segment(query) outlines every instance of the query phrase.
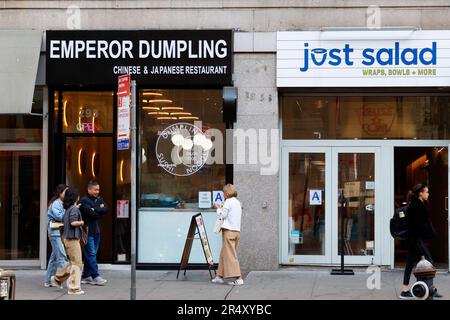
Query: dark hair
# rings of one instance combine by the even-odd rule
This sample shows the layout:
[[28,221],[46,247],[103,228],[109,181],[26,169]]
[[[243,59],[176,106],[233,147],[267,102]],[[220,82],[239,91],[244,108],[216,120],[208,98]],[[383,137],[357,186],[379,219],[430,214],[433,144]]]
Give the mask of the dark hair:
[[417,199],[418,199],[420,193],[424,191],[424,189],[428,187],[427,185],[423,183],[419,183],[419,184],[414,185],[412,189],[410,191],[409,189],[407,200],[409,202],[411,201],[413,197]]
[[64,190],[68,188],[69,187],[65,184],[59,184],[55,189],[53,195],[50,200],[48,204],[50,205],[51,204],[57,199],[59,198],[60,194],[64,192]]
[[77,202],[79,195],[79,193],[77,189],[72,187],[69,187],[66,192],[65,195],[64,202],[63,200],[63,205],[64,209],[68,209],[69,208]]
[[88,183],[88,188],[92,186],[96,186],[100,184],[95,180],[89,180]]

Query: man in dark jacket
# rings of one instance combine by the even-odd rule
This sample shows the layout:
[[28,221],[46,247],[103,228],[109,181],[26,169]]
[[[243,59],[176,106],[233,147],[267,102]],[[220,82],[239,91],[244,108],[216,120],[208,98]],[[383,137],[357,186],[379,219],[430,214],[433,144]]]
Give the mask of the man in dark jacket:
[[108,212],[108,207],[105,203],[102,197],[99,196],[100,188],[98,182],[92,180],[88,182],[88,194],[82,197],[81,202],[80,209],[82,216],[88,227],[88,240],[83,250],[84,262],[84,268],[83,272],[82,283],[86,283],[96,285],[105,285],[107,281],[100,276],[99,273],[97,261],[97,254],[99,247],[100,240],[101,218],[104,215]]

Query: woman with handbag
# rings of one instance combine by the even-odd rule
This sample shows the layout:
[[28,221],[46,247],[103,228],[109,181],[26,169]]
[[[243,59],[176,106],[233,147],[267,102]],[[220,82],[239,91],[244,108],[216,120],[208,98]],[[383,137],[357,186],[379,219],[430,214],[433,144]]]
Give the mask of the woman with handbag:
[[61,285],[67,278],[68,282],[68,294],[73,294],[80,295],[85,293],[81,289],[81,274],[83,267],[81,246],[80,243],[83,233],[82,226],[84,225],[79,208],[78,208],[77,203],[79,200],[79,194],[77,189],[69,187],[65,193],[64,204],[66,211],[64,215],[64,242],[69,259],[71,263],[71,268],[70,275],[58,275],[51,277],[52,284]]
[[50,277],[55,275],[58,269],[67,270],[70,266],[63,243],[61,239],[61,234],[60,229],[65,211],[63,207],[63,202],[66,190],[67,190],[68,186],[64,184],[61,184],[56,187],[54,194],[49,203],[47,214],[48,236],[52,249],[51,255],[48,264],[47,272],[46,273],[44,287],[53,287]]
[[226,282],[230,285],[234,285],[238,286],[244,284],[241,274],[240,267],[237,255],[237,250],[240,239],[242,208],[237,196],[237,190],[235,186],[231,184],[226,184],[223,189],[225,201],[223,206],[215,205],[218,216],[218,220],[222,219],[223,221],[221,226],[222,238],[222,249],[220,255],[217,276],[211,281],[214,283],[224,283],[226,278],[233,278],[234,280]]

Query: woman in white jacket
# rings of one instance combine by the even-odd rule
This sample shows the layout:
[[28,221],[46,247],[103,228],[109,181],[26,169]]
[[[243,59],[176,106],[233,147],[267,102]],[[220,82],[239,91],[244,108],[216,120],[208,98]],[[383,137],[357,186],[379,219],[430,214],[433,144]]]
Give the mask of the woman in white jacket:
[[222,229],[222,249],[220,255],[218,269],[218,275],[211,281],[215,283],[225,283],[224,279],[230,278],[234,278],[234,280],[227,283],[231,285],[243,285],[243,280],[241,276],[240,266],[237,255],[237,248],[239,244],[240,238],[241,220],[242,210],[240,202],[237,199],[237,191],[235,186],[231,184],[227,184],[223,189],[225,201],[223,205],[224,206],[216,205],[217,210],[217,214],[221,216],[223,220]]

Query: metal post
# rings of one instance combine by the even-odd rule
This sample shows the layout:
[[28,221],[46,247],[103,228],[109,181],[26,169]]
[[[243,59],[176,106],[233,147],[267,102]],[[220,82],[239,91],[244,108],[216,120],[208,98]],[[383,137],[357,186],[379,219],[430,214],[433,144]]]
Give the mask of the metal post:
[[136,192],[136,170],[137,166],[136,159],[136,112],[137,114],[136,105],[136,81],[132,79],[131,84],[131,132],[131,174],[131,241],[131,277],[130,300],[136,300],[136,210],[137,206],[136,201],[137,197]]
[[339,269],[333,269],[332,268],[331,275],[354,275],[354,273],[352,269],[345,269],[344,259],[345,251],[344,253],[345,241],[344,239],[345,235],[345,218],[347,210],[347,199],[345,199],[343,190],[341,190],[339,196],[339,200],[341,211],[341,237],[340,241],[341,255],[341,268]]

